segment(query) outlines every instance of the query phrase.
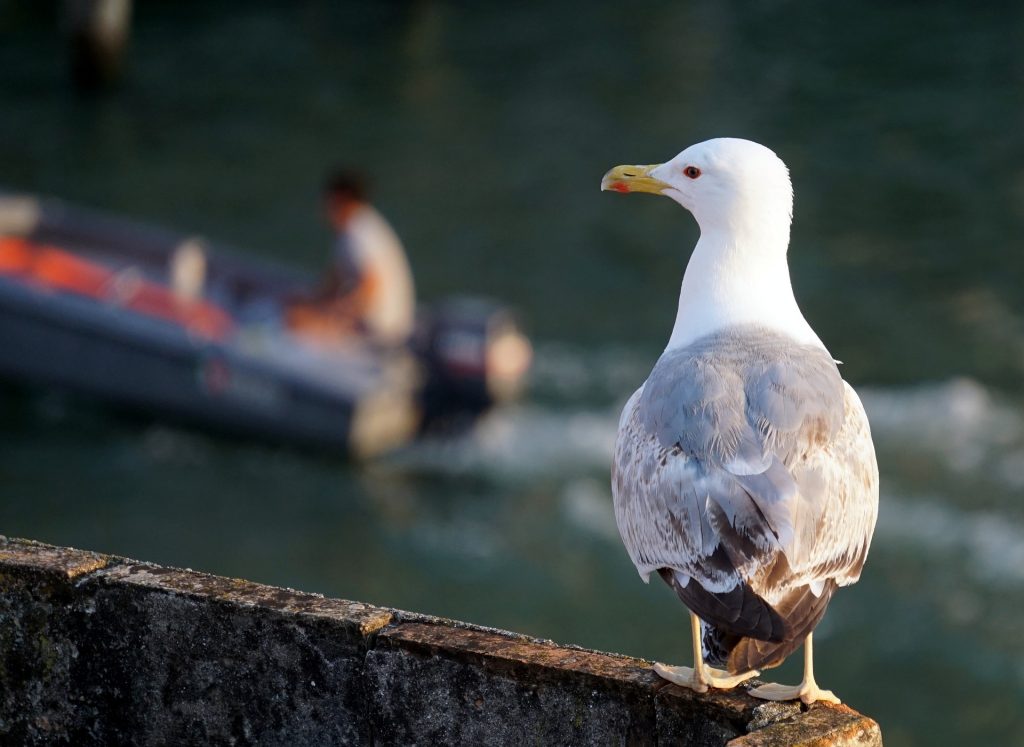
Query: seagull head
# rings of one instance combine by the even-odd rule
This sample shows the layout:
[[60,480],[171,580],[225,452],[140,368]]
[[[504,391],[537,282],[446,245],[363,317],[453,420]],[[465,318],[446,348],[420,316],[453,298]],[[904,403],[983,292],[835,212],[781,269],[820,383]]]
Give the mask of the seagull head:
[[691,212],[704,232],[713,230],[737,233],[753,230],[762,232],[774,227],[788,231],[792,216],[793,192],[788,170],[782,160],[769,148],[748,140],[733,138],[716,138],[690,146],[670,160],[660,164],[618,166],[606,172],[601,183],[601,189],[624,193],[643,192],[668,196]]

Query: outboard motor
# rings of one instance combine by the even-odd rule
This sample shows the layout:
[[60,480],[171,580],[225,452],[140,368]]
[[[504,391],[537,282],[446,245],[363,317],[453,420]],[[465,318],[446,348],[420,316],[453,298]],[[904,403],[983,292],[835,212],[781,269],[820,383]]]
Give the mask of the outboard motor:
[[475,418],[494,405],[511,399],[522,390],[532,358],[532,347],[510,310],[488,301],[462,298],[433,305],[419,319],[413,345],[414,350],[424,363],[426,381],[423,391],[423,430],[450,430],[465,427]]

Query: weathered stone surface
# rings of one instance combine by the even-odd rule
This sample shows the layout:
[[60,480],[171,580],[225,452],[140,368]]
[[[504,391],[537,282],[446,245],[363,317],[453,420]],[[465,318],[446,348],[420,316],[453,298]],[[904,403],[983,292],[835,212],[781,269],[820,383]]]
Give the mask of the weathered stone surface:
[[797,719],[782,720],[763,729],[730,741],[727,747],[881,747],[882,743],[880,728],[876,722],[845,706],[828,706],[819,703],[812,706]]
[[202,601],[231,605],[245,609],[265,608],[306,620],[321,620],[342,627],[347,633],[356,636],[362,646],[361,638],[375,632],[391,622],[393,613],[389,610],[357,602],[326,598],[321,595],[258,584],[247,580],[226,578],[192,571],[169,568],[147,563],[124,562],[96,576],[102,580],[104,588],[116,586],[132,587],[144,591],[157,591]]
[[644,661],[566,646],[493,629],[118,558],[0,537],[0,744],[513,744],[685,744],[697,746],[767,747],[777,745],[881,745],[877,724],[847,708],[768,703],[750,698],[743,689],[701,695],[662,682]]
[[657,740],[653,694],[663,683],[645,664],[636,660],[559,646],[514,635],[409,622],[382,631],[368,655],[366,672],[373,705],[371,716],[375,737],[385,744],[652,744]]
[[881,734],[876,723],[844,705],[815,704],[809,708],[797,702],[774,702],[757,699],[747,694],[747,690],[764,683],[759,680],[752,680],[730,691],[710,691],[702,695],[673,685],[662,688],[656,696],[660,740],[662,744],[725,744],[731,747],[844,747],[851,745],[862,747],[882,747]]
[[0,560],[0,741],[27,744],[66,741],[76,744],[167,743],[356,744],[369,742],[361,672],[370,635],[391,620],[390,612],[364,605],[250,583],[13,540],[2,540]]
[[774,703],[756,699],[748,695],[744,686],[727,691],[715,690],[700,694],[686,688],[670,685],[659,690],[656,700],[660,739],[662,744],[724,744],[735,738],[783,719],[798,717],[801,711],[798,703]]
[[112,556],[69,548],[57,547],[28,540],[10,540],[0,534],[0,566],[8,574],[32,574],[48,576],[51,581],[73,580],[83,575],[103,568],[113,560]]
[[90,579],[95,624],[81,646],[79,682],[99,684],[90,688],[88,699],[109,715],[101,732],[73,737],[99,736],[101,742],[183,743],[352,744],[368,742],[362,674],[368,635],[388,623],[391,615],[385,610],[246,582],[132,562],[108,569]]
[[0,742],[14,744],[49,743],[62,739],[72,726],[93,719],[95,714],[73,702],[69,696],[74,690],[74,664],[78,654],[77,644],[82,626],[79,613],[84,597],[74,586],[73,581],[106,566],[112,560],[107,556],[24,541],[10,541],[0,535]]

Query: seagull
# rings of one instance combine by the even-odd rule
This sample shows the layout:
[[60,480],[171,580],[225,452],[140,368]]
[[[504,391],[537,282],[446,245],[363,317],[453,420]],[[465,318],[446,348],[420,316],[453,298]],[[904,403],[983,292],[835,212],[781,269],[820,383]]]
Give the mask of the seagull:
[[620,417],[612,469],[612,486],[617,527],[630,557],[644,582],[656,571],[690,611],[694,667],[653,666],[660,677],[699,692],[735,686],[780,663],[803,643],[805,672],[799,686],[767,684],[747,690],[760,699],[840,702],[833,692],[819,688],[814,678],[812,635],[836,589],[859,580],[878,514],[878,470],[867,417],[855,390],[841,378],[836,362],[803,316],[794,297],[787,261],[794,195],[787,167],[771,149],[745,139],[717,138],[691,146],[664,164],[614,167],[603,176],[602,190],[666,195],[693,213],[701,233],[684,272],[675,323],[667,346],[644,383],[628,400]]

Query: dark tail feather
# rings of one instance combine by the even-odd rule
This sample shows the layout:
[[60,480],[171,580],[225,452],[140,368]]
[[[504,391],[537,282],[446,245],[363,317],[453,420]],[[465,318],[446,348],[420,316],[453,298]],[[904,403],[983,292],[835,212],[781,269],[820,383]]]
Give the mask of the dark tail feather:
[[746,636],[769,641],[781,641],[785,639],[787,624],[784,618],[764,600],[746,583],[738,585],[728,592],[720,593],[707,592],[698,582],[692,580],[684,587],[680,586],[671,570],[663,568],[658,571],[663,580],[672,588],[683,603],[694,613],[704,621],[736,636]]
[[776,607],[786,624],[786,633],[782,640],[774,641],[739,635],[715,626],[705,627],[703,642],[708,662],[717,666],[723,666],[729,671],[735,673],[778,666],[803,643],[808,634],[812,632],[824,615],[833,592],[837,587],[833,580],[828,580],[820,596],[816,598],[808,586],[797,588]]
[[680,586],[671,569],[661,568],[658,574],[672,588],[683,603],[705,623],[703,639],[704,658],[710,665],[723,667],[734,673],[777,666],[800,645],[821,619],[837,586],[832,579],[826,580],[820,596],[815,596],[809,586],[796,587],[774,607],[758,595],[749,585],[744,583],[725,593],[710,593],[693,579],[684,587]]

